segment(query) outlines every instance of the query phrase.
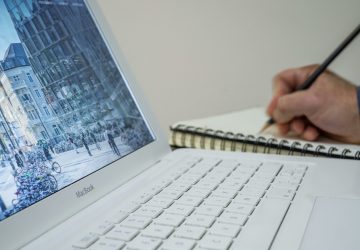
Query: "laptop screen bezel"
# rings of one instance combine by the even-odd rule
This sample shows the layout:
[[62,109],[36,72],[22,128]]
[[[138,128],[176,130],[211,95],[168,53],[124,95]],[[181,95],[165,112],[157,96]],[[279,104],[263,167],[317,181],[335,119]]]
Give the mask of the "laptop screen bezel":
[[[117,161],[72,184],[58,192],[38,202],[0,222],[0,232],[2,232],[2,246],[6,249],[18,248],[54,227],[80,210],[99,199],[149,167],[170,151],[165,135],[162,131],[155,117],[151,111],[148,104],[136,83],[136,79],[132,73],[130,67],[126,64],[125,57],[119,47],[119,43],[112,34],[112,31],[97,0],[84,0],[93,19],[107,46],[113,58],[129,87],[142,113],[155,137],[153,142]],[[86,195],[79,198],[76,196],[76,192],[92,185],[94,189]]]

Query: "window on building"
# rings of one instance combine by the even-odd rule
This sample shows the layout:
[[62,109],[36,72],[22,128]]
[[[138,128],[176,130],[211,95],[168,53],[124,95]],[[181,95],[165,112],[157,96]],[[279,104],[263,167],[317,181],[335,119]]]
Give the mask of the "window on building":
[[16,6],[11,12],[11,14],[17,22],[20,22],[21,20],[20,13],[18,9],[17,8]]
[[43,22],[44,23],[48,25],[51,23],[51,22],[46,11],[43,11],[40,15]]
[[26,4],[24,3],[26,2],[24,2],[19,5],[19,6],[21,10],[23,18],[30,18],[31,16],[31,14]]
[[57,45],[53,47],[53,52],[59,60],[63,59],[65,58],[64,53],[62,49],[59,45]]
[[34,91],[36,95],[36,96],[40,98],[41,96],[40,91],[37,89],[34,90]]
[[55,30],[56,30],[58,35],[60,36],[58,37],[65,37],[66,33],[64,26],[63,27],[62,23],[58,23],[54,25]]
[[56,135],[60,135],[60,132],[58,127],[56,126],[58,125],[53,125],[53,128]]
[[43,32],[39,34],[40,37],[43,43],[46,47],[50,45],[50,42],[46,34],[46,32]]
[[50,116],[51,115],[47,107],[45,106],[44,105],[43,109],[47,116]]
[[54,21],[60,20],[60,16],[55,6],[49,6],[48,9],[50,15]]
[[27,0],[28,6],[31,13],[32,11],[32,13],[36,11],[37,9],[38,11],[38,3],[37,3],[38,1],[31,0]]
[[50,62],[51,63],[56,63],[57,61],[57,60],[53,52],[51,51],[53,50],[48,49],[50,50],[45,50],[45,54],[48,59]]
[[35,27],[37,31],[40,31],[44,29],[44,27],[39,18],[40,17],[34,17],[33,20],[32,20]]
[[30,82],[33,82],[33,79],[30,73],[26,73],[27,77]]
[[35,31],[31,23],[32,22],[26,22],[25,25],[26,29],[28,33],[28,35],[29,33],[31,37],[35,32]]
[[69,46],[67,42],[61,42],[60,45],[62,49],[62,50],[66,56],[72,55],[71,54],[71,52]]
[[29,111],[28,110],[27,114],[30,120],[34,120],[34,118],[31,112]]
[[47,32],[52,42],[56,42],[58,39],[58,37],[55,31],[53,30],[55,29],[48,29]]
[[48,138],[46,132],[45,131],[41,131],[41,134],[44,139],[47,139]]
[[38,50],[41,50],[43,47],[43,45],[40,40],[37,36],[33,36],[32,39],[33,42],[35,46]]
[[36,52],[36,48],[35,48],[33,43],[32,43],[31,39],[29,39],[25,41],[25,44],[30,53],[32,54]]
[[19,80],[20,82],[20,77],[18,75],[14,75],[16,76],[13,76],[14,81],[18,82]]
[[6,0],[4,1],[6,5],[7,5],[9,9],[13,9],[15,6],[15,0]]

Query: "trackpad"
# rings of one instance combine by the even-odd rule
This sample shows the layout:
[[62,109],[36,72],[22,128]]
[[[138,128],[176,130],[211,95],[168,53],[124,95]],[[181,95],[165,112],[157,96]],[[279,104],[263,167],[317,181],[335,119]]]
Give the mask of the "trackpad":
[[312,249],[321,250],[333,250],[344,249],[349,250],[356,249],[356,250],[360,249],[360,239],[359,235],[360,229],[360,199],[348,199],[336,198],[318,197],[315,202],[302,242],[300,249],[303,250],[314,250]]

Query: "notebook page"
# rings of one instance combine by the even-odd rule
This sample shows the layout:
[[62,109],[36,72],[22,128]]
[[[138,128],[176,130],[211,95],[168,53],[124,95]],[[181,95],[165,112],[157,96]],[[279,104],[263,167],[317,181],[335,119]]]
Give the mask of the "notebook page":
[[224,132],[231,132],[235,134],[240,133],[245,134],[243,135],[254,134],[252,135],[258,134],[268,119],[265,112],[265,108],[257,107],[239,111],[216,116],[213,116],[204,118],[178,122],[171,127],[175,127],[180,124],[189,126],[200,127],[205,129],[220,130]]

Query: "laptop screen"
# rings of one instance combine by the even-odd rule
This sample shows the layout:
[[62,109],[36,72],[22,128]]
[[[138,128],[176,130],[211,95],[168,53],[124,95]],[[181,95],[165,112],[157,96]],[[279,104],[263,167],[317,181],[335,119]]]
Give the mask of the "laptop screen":
[[83,0],[54,0],[50,1],[32,0],[0,0],[0,221],[94,172],[154,141],[154,136],[130,91],[127,84],[104,41]]

